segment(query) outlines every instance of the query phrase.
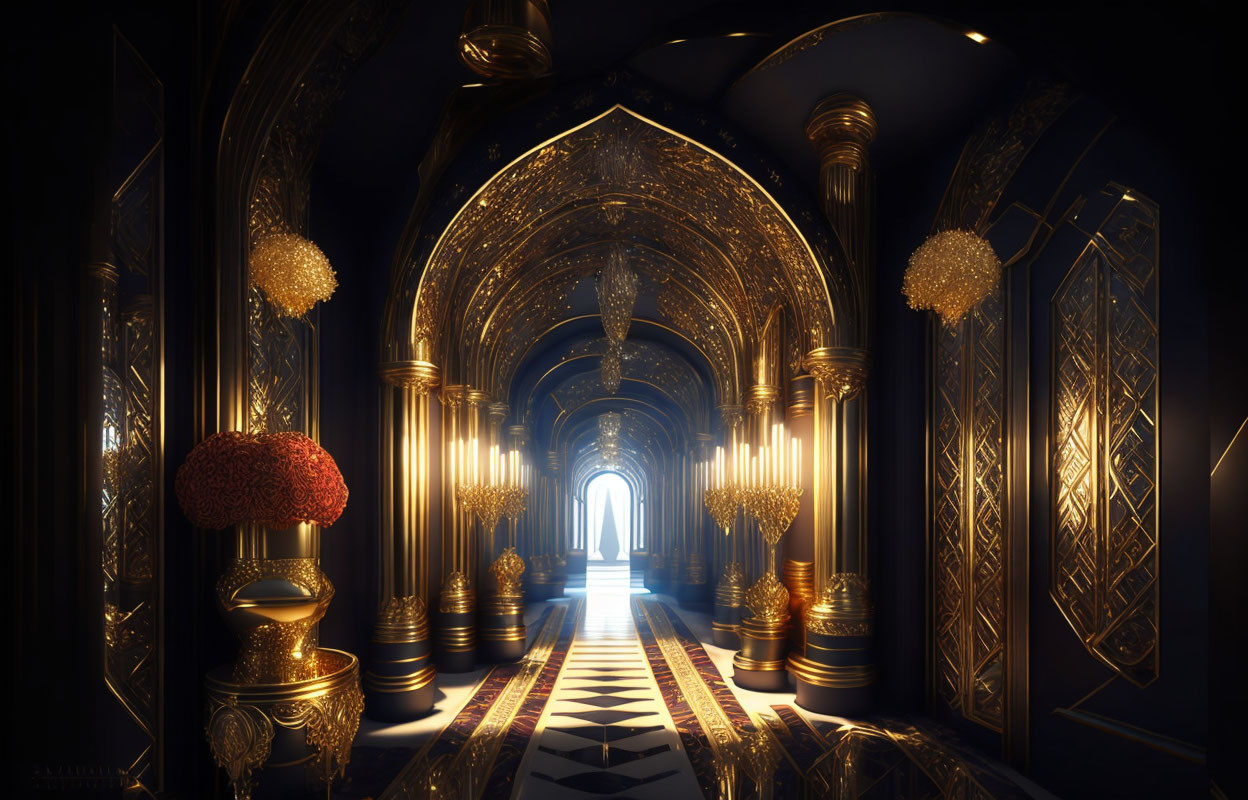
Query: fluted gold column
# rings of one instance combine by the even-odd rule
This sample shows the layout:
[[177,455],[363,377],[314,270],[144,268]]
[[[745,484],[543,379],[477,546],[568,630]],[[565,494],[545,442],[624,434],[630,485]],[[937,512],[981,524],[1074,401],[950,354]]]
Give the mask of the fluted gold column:
[[684,577],[681,587],[680,600],[682,606],[703,610],[707,604],[707,573],[705,532],[708,526],[708,516],[705,510],[702,493],[705,487],[701,485],[701,465],[706,459],[712,437],[709,433],[697,432],[694,436],[694,442],[685,459],[685,468],[682,482],[685,486],[684,515],[686,521],[686,563]]
[[548,465],[554,477],[552,484],[552,524],[550,532],[551,551],[551,597],[562,597],[567,580],[567,550],[569,503],[570,490],[567,485],[569,478],[564,467],[564,461],[558,452],[550,452],[548,456]]
[[[718,646],[730,649],[740,648],[739,631],[746,584],[745,572],[740,562],[741,541],[744,535],[745,516],[738,508],[728,531],[716,530],[715,536],[721,541],[722,556],[719,568],[719,576],[715,591],[714,618],[712,624],[713,642]],[[725,450],[731,455],[745,440],[743,406],[735,404],[726,404],[719,407],[723,421],[725,434]]]
[[848,94],[836,94],[815,105],[807,124],[807,135],[820,156],[821,204],[845,251],[859,323],[856,330],[838,331],[839,345],[819,348],[806,355],[804,366],[817,382],[814,403],[814,543],[815,581],[820,593],[807,613],[805,654],[792,656],[789,664],[797,679],[799,705],[820,713],[855,714],[869,709],[875,674],[871,652],[872,610],[867,577],[866,466],[867,443],[866,390],[870,359],[870,330],[874,298],[874,199],[868,147],[877,132],[873,112],[863,100]]
[[[777,421],[776,406],[780,396],[779,388],[773,384],[755,384],[747,390],[745,402],[747,417],[745,436],[754,452],[768,440],[772,424]],[[766,549],[757,522],[746,517],[743,557],[747,582],[751,584],[761,576],[766,567]]]
[[434,642],[434,650],[439,670],[446,672],[461,672],[473,669],[476,661],[475,590],[471,580],[472,564],[468,548],[470,521],[457,499],[452,481],[452,462],[455,443],[467,433],[464,424],[466,387],[461,385],[447,385],[441,391],[442,413],[442,451],[443,463],[441,487],[443,576]]
[[379,572],[380,600],[372,641],[372,661],[363,678],[367,713],[374,719],[389,721],[411,720],[433,707],[435,670],[432,664],[426,603],[430,554],[432,473],[431,464],[431,393],[439,384],[439,368],[425,360],[385,364],[380,374],[387,387],[383,393],[383,418],[390,427],[383,460],[380,568]]

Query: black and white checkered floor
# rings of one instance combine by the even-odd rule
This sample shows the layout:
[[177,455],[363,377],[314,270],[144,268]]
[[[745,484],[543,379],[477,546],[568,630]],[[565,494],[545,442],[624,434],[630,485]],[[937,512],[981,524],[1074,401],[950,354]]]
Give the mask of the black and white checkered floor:
[[693,797],[701,794],[677,732],[643,653],[629,608],[630,594],[645,590],[632,586],[628,565],[589,565],[586,581],[587,606],[564,666],[516,778],[520,798],[551,800],[591,796],[644,797]]

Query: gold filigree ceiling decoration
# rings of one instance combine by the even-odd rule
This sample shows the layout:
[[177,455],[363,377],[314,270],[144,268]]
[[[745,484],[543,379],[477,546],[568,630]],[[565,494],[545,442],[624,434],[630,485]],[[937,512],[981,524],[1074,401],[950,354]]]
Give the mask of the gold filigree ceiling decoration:
[[[737,387],[744,378],[738,356],[748,357],[770,308],[777,303],[788,308],[804,351],[838,344],[837,324],[852,325],[852,312],[828,291],[823,269],[843,272],[844,264],[824,264],[772,197],[748,175],[710,149],[618,106],[527,152],[501,170],[473,195],[443,232],[425,264],[412,263],[396,285],[396,297],[420,277],[404,342],[390,341],[390,355],[401,360],[424,348],[454,376],[498,395],[531,342],[532,332],[548,330],[577,283],[594,272],[603,261],[590,257],[595,249],[614,242],[628,242],[642,286],[659,284],[670,296],[664,317],[715,360],[717,385]],[[693,297],[696,314],[678,315],[673,303]]]
[[[695,368],[670,348],[653,342],[633,340],[626,343],[621,349],[622,377],[632,382],[650,387],[676,405],[695,426],[705,427],[711,416],[711,395],[704,381]],[[593,360],[608,351],[608,343],[600,338],[575,344],[562,354],[557,364],[545,373],[534,385],[524,404],[523,418],[532,420],[537,410],[535,406],[542,398],[537,392],[544,379],[561,377],[559,373],[569,371],[580,373],[592,370]],[[577,390],[587,393],[586,399],[609,396],[603,391],[595,392],[588,382],[576,383]],[[565,383],[560,383],[555,395],[563,402],[569,402],[567,393],[573,390]]]

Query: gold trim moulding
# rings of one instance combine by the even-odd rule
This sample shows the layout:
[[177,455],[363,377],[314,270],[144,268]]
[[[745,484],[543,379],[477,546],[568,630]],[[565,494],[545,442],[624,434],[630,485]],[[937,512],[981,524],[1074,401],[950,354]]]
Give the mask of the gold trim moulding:
[[527,633],[524,627],[516,628],[483,628],[480,632],[478,637],[480,641],[499,642],[522,641],[527,640]]
[[387,384],[402,388],[415,388],[428,392],[438,387],[440,383],[440,368],[430,362],[418,360],[405,360],[382,363],[379,368],[379,377]]
[[432,682],[436,676],[436,670],[434,666],[430,665],[411,675],[397,676],[382,676],[367,670],[364,675],[364,685],[369,692],[392,693],[400,693],[418,690]]
[[829,666],[821,665],[795,652],[788,657],[788,667],[797,679],[811,685],[829,688],[856,688],[873,685],[876,677],[875,665]]
[[752,659],[739,652],[732,657],[734,665],[749,671],[784,671],[786,668],[786,661],[782,659],[771,661],[760,661]]
[[379,665],[382,664],[408,664],[428,659],[430,654],[426,653],[426,654],[409,658],[397,659],[371,659],[371,663]]
[[358,658],[348,652],[327,648],[318,648],[317,655],[318,664],[329,666],[339,662],[331,672],[309,679],[287,683],[268,683],[246,684],[238,683],[222,676],[231,674],[232,665],[225,665],[211,670],[206,677],[205,684],[209,693],[254,703],[283,703],[317,698],[358,680]]

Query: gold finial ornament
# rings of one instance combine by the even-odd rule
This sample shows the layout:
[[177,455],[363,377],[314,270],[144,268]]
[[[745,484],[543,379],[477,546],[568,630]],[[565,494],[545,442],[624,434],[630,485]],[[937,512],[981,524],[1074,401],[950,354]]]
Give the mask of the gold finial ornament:
[[498,594],[507,597],[515,597],[522,595],[521,580],[525,570],[525,564],[514,547],[507,547],[489,568],[496,580],[498,587]]
[[951,230],[938,233],[928,238],[911,255],[903,280],[903,291],[910,307],[917,310],[928,309],[935,311],[947,325],[955,325],[974,307],[995,291],[1001,279],[1002,263],[989,242],[972,232],[963,230]]
[[276,233],[265,237],[252,250],[249,259],[251,282],[263,290],[280,316],[301,317],[313,308],[317,302],[329,300],[338,285],[334,272],[327,257],[314,243],[295,233]]
[[745,596],[746,606],[757,619],[769,621],[787,619],[789,614],[789,606],[790,600],[787,588],[772,572],[768,571],[752,586],[747,590]]
[[456,570],[447,575],[442,587],[439,608],[442,613],[467,613],[472,611],[474,596],[467,577],[463,572]]

